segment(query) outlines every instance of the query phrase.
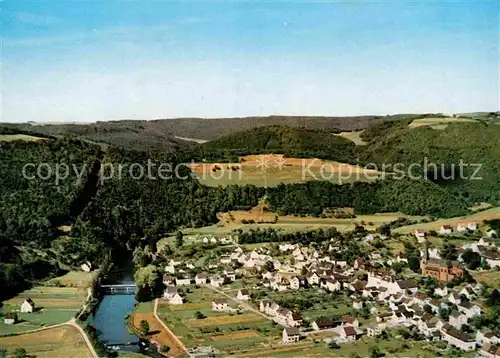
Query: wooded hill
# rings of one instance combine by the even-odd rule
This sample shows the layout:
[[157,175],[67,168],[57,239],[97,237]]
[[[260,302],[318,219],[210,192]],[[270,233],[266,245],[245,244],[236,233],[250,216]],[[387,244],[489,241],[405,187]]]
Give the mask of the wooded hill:
[[14,124],[9,125],[29,132],[48,135],[71,136],[82,138],[96,142],[109,144],[135,150],[151,150],[174,151],[193,144],[188,141],[182,140],[176,137],[211,140],[233,133],[264,126],[277,125],[334,131],[355,130],[363,129],[382,122],[398,120],[402,118],[416,117],[416,115],[394,115],[388,116],[327,117],[282,116],[231,118],[217,118],[213,119],[199,118],[181,118],[150,120],[125,120],[100,122],[85,124],[54,124],[38,125],[34,123]]
[[[283,154],[288,157],[315,158],[327,159],[350,163],[356,163],[355,143],[347,139],[333,135],[327,131],[283,126],[266,126],[231,134],[199,146],[197,154],[200,160],[222,159],[238,161],[238,156],[269,153],[278,154]],[[196,155],[190,154],[191,158]]]

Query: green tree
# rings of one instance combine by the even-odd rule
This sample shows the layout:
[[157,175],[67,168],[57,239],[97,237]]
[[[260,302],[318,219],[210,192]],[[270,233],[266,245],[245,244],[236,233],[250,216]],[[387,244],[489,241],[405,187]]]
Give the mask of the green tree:
[[414,255],[408,257],[408,265],[411,270],[415,272],[418,272],[420,269],[420,260],[418,256]]
[[7,350],[3,348],[0,348],[0,358],[6,358],[7,356]]
[[145,320],[141,320],[140,323],[140,330],[141,334],[145,336],[148,335],[150,327],[149,328],[149,323]]
[[14,350],[13,354],[15,358],[25,358],[27,357],[27,353],[25,349],[23,348],[18,348]]
[[175,237],[176,241],[176,246],[179,248],[183,246],[184,242],[184,240],[182,232],[180,230],[178,231],[177,232]]

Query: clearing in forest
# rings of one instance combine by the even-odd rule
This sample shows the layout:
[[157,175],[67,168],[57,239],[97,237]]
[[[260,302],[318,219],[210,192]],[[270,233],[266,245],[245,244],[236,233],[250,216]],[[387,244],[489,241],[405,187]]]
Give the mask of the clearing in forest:
[[328,181],[339,184],[360,181],[373,181],[388,175],[375,170],[367,169],[360,166],[314,158],[287,158],[280,154],[264,154],[260,155],[250,155],[241,157],[239,163],[193,163],[189,166],[200,182],[209,186],[245,185],[249,184],[264,187],[272,187],[281,184],[301,183],[309,181]]

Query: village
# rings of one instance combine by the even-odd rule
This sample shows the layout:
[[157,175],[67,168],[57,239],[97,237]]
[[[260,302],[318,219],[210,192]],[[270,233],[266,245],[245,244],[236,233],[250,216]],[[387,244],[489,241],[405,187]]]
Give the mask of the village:
[[[225,351],[227,344],[246,352],[263,345],[274,348],[299,346],[305,342],[322,342],[332,349],[347,346],[361,340],[372,340],[374,346],[389,335],[408,341],[432,342],[444,349],[451,347],[464,353],[478,350],[483,357],[500,357],[500,330],[494,331],[478,324],[487,310],[484,297],[487,287],[474,281],[462,257],[466,251],[477,253],[481,258],[481,266],[494,270],[500,269],[500,254],[495,230],[479,231],[476,223],[468,222],[452,227],[443,225],[439,232],[416,231],[403,239],[412,241],[419,255],[417,272],[410,270],[405,252],[384,249],[393,246],[393,240],[382,234],[359,229],[349,234],[349,244],[336,237],[326,241],[306,244],[285,242],[239,244],[236,235],[218,238],[213,236],[199,238],[199,244],[204,245],[210,255],[200,258],[199,252],[193,257],[180,257],[173,254],[164,267],[163,283],[167,286],[160,304],[164,316],[180,314],[178,318],[164,318],[175,334],[192,338],[186,345],[192,347],[198,344]],[[456,232],[471,235],[475,238],[455,249],[456,260],[443,260],[439,250],[428,241],[429,236],[436,235],[443,240]],[[193,328],[198,328],[200,332],[235,338],[230,343],[221,344],[211,336],[198,334]],[[176,327],[192,315],[187,325],[190,329]],[[266,320],[270,325],[254,328]],[[249,344],[249,337],[255,337],[255,345]],[[238,348],[238,337],[243,341]],[[352,253],[361,253],[356,258]]]

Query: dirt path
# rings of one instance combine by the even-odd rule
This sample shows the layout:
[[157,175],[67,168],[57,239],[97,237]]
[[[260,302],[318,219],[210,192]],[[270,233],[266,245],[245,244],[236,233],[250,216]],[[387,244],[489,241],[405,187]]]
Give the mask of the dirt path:
[[93,358],[99,358],[90,340],[84,330],[76,323],[76,319],[74,318],[64,324],[70,325],[76,328],[80,333],[83,337],[87,345],[87,346],[91,353]]
[[184,353],[188,352],[186,347],[180,340],[170,329],[159,317],[157,313],[158,309],[159,302],[159,298],[155,299],[154,304],[153,314],[155,318],[165,330],[167,333],[171,338],[183,352]]
[[245,309],[249,311],[251,311],[267,319],[272,321],[272,318],[269,316],[260,311],[260,310],[256,309],[244,301],[238,299],[234,297],[230,296],[224,292],[210,285],[207,284],[203,285],[203,286],[208,288],[226,297],[232,301],[238,304]]

